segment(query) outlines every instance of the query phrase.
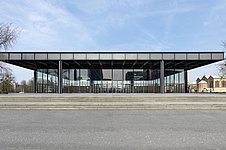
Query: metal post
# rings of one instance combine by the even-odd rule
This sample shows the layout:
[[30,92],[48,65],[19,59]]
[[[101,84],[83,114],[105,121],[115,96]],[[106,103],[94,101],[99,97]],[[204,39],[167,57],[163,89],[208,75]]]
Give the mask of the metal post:
[[37,93],[37,70],[34,70],[34,90],[33,88],[34,91],[32,92]]
[[59,60],[59,64],[58,73],[58,93],[61,94],[62,92],[62,62],[63,61]]
[[[113,69],[111,69],[111,78],[112,76],[111,85],[111,93],[113,93],[113,79],[114,81],[113,76]],[[112,61],[112,63],[113,63],[113,62]]]
[[164,83],[165,85],[164,76],[164,69],[165,71],[164,67],[164,63],[163,59],[160,63],[160,93],[165,93],[165,88]]
[[185,88],[184,86],[185,90],[185,93],[188,93],[188,74],[186,69],[184,72],[184,76]]
[[49,86],[48,77],[49,71],[48,73],[49,69],[46,69],[47,73],[47,81],[46,85],[47,89],[46,88],[46,93],[49,93]]

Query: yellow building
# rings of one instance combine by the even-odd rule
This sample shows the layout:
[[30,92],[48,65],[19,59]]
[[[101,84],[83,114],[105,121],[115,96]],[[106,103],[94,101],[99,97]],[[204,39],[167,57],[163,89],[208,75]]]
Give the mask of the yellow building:
[[214,76],[205,76],[205,75],[200,79],[201,78],[197,78],[196,83],[190,83],[189,86],[190,92],[226,92],[226,77]]

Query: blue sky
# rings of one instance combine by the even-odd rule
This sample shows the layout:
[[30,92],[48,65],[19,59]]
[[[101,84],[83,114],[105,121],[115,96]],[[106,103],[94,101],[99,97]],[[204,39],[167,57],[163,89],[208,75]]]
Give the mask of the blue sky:
[[[10,50],[15,51],[224,51],[221,42],[226,39],[226,0],[47,0],[5,0],[0,2],[0,22],[9,22],[21,29],[20,37],[17,42]],[[209,74],[216,75],[216,65],[209,66],[200,68],[190,72],[190,80],[193,81],[196,76],[209,75]],[[17,80],[21,80],[24,76],[24,70],[13,67]],[[30,78],[33,74],[29,71],[25,71]]]

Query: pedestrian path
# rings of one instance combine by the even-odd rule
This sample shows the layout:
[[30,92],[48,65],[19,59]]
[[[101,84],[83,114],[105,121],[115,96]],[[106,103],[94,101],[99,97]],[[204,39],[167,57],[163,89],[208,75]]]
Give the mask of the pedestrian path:
[[226,105],[226,102],[0,102],[0,106],[13,105]]
[[1,102],[0,105],[0,109],[221,109],[226,110],[226,102]]

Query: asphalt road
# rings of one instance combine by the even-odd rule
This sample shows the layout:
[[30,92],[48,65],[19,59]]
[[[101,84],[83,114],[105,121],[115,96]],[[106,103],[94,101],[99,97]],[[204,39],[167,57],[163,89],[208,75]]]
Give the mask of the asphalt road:
[[216,110],[0,110],[0,149],[8,150],[13,149],[64,149],[94,149],[98,150],[105,149],[109,150],[116,149],[126,149],[130,150],[135,149],[170,149],[174,150],[189,149],[205,150],[212,149],[226,149],[226,111]]

